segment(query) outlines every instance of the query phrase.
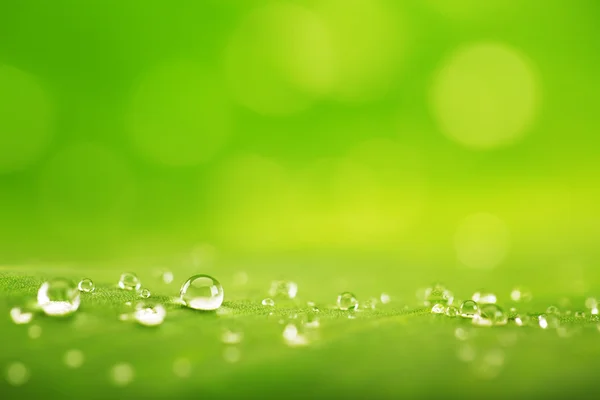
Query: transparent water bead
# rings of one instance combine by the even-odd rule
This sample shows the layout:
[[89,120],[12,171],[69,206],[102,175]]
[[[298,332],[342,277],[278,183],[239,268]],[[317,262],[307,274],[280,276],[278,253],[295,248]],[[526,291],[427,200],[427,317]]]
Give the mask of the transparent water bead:
[[522,287],[515,287],[511,292],[510,296],[513,301],[518,302],[527,302],[531,301],[532,297],[532,293],[527,289]]
[[478,305],[475,301],[471,300],[466,300],[461,304],[460,309],[460,313],[461,317],[466,318],[474,318],[477,314],[478,316],[479,309]]
[[575,311],[575,317],[578,318],[585,318],[586,315],[585,312],[581,311],[577,311],[576,313]]
[[83,278],[78,284],[78,289],[80,292],[91,293],[95,291],[95,285],[92,280],[88,278]]
[[452,306],[448,306],[445,312],[446,316],[453,318],[457,317],[459,315],[459,311],[457,307]]
[[433,305],[433,306],[431,309],[431,313],[436,314],[444,314],[446,310],[446,306],[443,304],[437,303]]
[[427,306],[431,306],[436,304],[452,304],[454,300],[454,296],[453,293],[440,284],[435,284],[431,287],[425,289],[424,300],[425,298],[424,304]]
[[10,311],[10,316],[12,320],[15,324],[28,324],[33,318],[33,313],[30,311],[25,310],[19,307],[13,307]]
[[163,323],[164,319],[166,315],[166,311],[163,305],[159,304],[153,304],[144,302],[136,303],[136,308],[133,316],[136,321],[142,325],[149,326],[157,326]]
[[343,292],[338,295],[337,300],[337,305],[340,310],[346,311],[348,310],[353,311],[358,308],[358,301],[356,297],[352,293],[348,292]]
[[537,317],[539,327],[543,329],[555,329],[559,327],[560,325],[560,321],[559,317],[555,314],[542,314]]
[[271,307],[275,306],[275,301],[273,299],[269,298],[264,298],[261,303],[263,306],[267,306]]
[[507,316],[502,309],[502,308],[495,304],[484,304],[479,306],[479,313],[474,317],[472,321],[474,325],[483,326],[505,325],[508,320]]
[[146,299],[150,297],[151,295],[151,293],[149,289],[145,288],[141,290],[140,295],[141,298],[145,298]]
[[298,286],[295,282],[290,281],[278,280],[277,281],[273,281],[269,290],[269,294],[271,297],[289,299],[293,299],[297,296]]
[[377,299],[372,297],[366,300],[361,304],[361,308],[367,310],[372,309],[370,310],[376,309],[377,304],[378,300]]
[[183,304],[194,309],[208,311],[217,309],[222,305],[224,297],[224,292],[220,283],[214,278],[210,276],[201,274],[190,277],[182,286],[180,292],[180,298]]
[[481,305],[486,304],[495,304],[497,300],[496,296],[494,293],[482,291],[477,291],[479,292],[475,292],[472,296],[472,300]]
[[560,310],[556,306],[552,305],[546,309],[546,314],[560,314]]
[[135,291],[139,291],[141,287],[141,282],[136,274],[130,272],[126,272],[121,275],[118,283],[118,287],[124,290]]
[[69,280],[61,278],[57,278],[49,281],[42,284],[38,291],[37,298],[38,304],[47,315],[52,316],[65,316],[74,313],[78,308],[80,304],[80,293],[75,284]]

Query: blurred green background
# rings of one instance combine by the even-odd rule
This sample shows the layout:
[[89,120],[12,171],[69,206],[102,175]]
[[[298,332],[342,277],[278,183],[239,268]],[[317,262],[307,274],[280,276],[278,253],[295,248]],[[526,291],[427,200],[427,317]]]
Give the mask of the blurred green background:
[[598,133],[600,129],[598,107],[600,38],[598,28],[600,5],[597,1],[352,0],[250,1],[20,0],[0,4],[0,264],[17,266],[40,263],[135,264],[142,269],[158,265],[230,265],[258,273],[271,262],[284,275],[314,267],[320,274],[361,271],[383,278],[459,277],[491,280],[512,274],[531,286],[544,284],[549,290],[582,293],[597,281],[598,239],[600,233]]

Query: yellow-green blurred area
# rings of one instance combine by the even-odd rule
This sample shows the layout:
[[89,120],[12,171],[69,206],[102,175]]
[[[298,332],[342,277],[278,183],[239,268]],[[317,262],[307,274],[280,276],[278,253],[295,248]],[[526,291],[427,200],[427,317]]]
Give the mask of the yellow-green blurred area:
[[196,253],[210,253],[210,262],[260,273],[269,264],[285,276],[310,267],[321,273],[379,272],[379,277],[492,277],[512,275],[533,286],[540,280],[556,291],[583,292],[596,281],[600,227],[598,72],[600,3],[596,1],[448,0],[315,0],[281,1],[221,0],[184,1],[88,0],[19,0],[0,3],[0,263],[14,265],[69,262],[125,265],[132,259],[140,269],[158,264],[198,263]]

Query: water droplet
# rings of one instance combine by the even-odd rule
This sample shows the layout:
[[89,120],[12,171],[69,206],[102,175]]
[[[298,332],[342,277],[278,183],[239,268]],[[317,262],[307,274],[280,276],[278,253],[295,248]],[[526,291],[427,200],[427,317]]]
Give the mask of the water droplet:
[[507,316],[502,309],[498,305],[494,304],[484,304],[479,306],[479,314],[474,317],[472,321],[474,325],[482,326],[505,325],[508,320]]
[[444,314],[446,310],[446,306],[443,304],[437,303],[433,305],[433,306],[431,309],[431,313],[436,314]]
[[377,299],[372,297],[362,302],[361,307],[363,309],[372,309],[370,310],[376,309]]
[[497,300],[496,296],[495,294],[490,292],[478,291],[479,292],[475,292],[472,296],[472,300],[476,302],[480,305],[487,304],[495,304]]
[[344,311],[348,310],[353,311],[358,308],[358,301],[352,293],[348,292],[344,292],[339,294],[337,298],[337,305],[339,309]]
[[585,318],[585,312],[581,311],[577,311],[576,313],[575,311],[575,317],[578,318]]
[[135,273],[126,272],[121,275],[118,283],[118,287],[124,290],[135,291],[139,291],[141,287],[141,282]]
[[173,282],[174,278],[174,276],[172,272],[170,271],[164,271],[162,274],[162,279],[165,284],[170,284]]
[[173,366],[173,372],[177,377],[182,378],[188,378],[191,374],[192,366],[190,360],[186,358],[179,358],[174,361]]
[[9,384],[13,386],[20,386],[24,384],[28,381],[30,377],[30,373],[28,368],[23,363],[19,362],[14,362],[7,367],[6,374],[6,379]]
[[452,306],[448,306],[445,312],[446,316],[451,317],[453,318],[458,316],[459,315],[459,311],[457,307]]
[[298,318],[305,328],[318,328],[320,325],[320,323],[318,315],[318,310],[315,306],[312,310],[317,309],[317,312],[313,311],[309,311],[305,313],[302,313]]
[[431,287],[427,288],[424,295],[425,300],[424,303],[427,306],[431,306],[435,304],[452,304],[454,300],[454,296],[453,293],[440,284],[436,284]]
[[585,300],[585,307],[589,309],[593,309],[598,307],[598,303],[597,299],[593,297],[590,297]]
[[599,311],[597,307],[595,307],[591,309],[590,312],[592,315],[597,316],[599,313]]
[[36,339],[40,337],[42,333],[42,329],[40,326],[36,325],[33,325],[28,328],[28,336],[32,339]]
[[380,296],[380,300],[382,304],[386,304],[390,303],[391,299],[390,295],[386,293],[382,293]]
[[19,307],[14,307],[10,310],[10,314],[11,318],[15,324],[28,324],[33,318],[33,314],[31,311],[27,311]]
[[527,302],[531,301],[532,297],[532,293],[527,289],[522,287],[517,287],[512,290],[510,296],[513,301],[518,302]]
[[149,326],[157,326],[163,323],[164,319],[166,315],[166,311],[163,305],[159,304],[154,304],[146,302],[140,302],[136,304],[136,308],[133,316],[136,321],[142,325]]
[[538,325],[543,329],[554,329],[558,328],[560,324],[560,320],[556,314],[542,314],[537,317],[538,321]]
[[221,335],[221,341],[226,344],[236,344],[240,343],[243,339],[244,335],[242,331],[236,328],[230,327],[225,329],[224,329]]
[[275,306],[275,301],[273,299],[269,298],[266,298],[261,301],[262,305],[271,307]]
[[303,334],[301,332],[298,326],[294,322],[286,325],[283,331],[283,337],[284,341],[288,346],[295,347],[300,346],[304,346],[308,344],[308,338]]
[[145,288],[141,290],[140,295],[141,298],[145,298],[146,299],[150,297],[151,295],[151,293],[149,289]]
[[241,358],[241,352],[237,347],[233,346],[227,346],[223,351],[223,357],[226,362],[231,363],[237,363]]
[[295,282],[279,280],[280,281],[273,281],[269,290],[269,294],[271,297],[287,299],[293,299],[297,296],[298,286]]
[[546,311],[546,314],[560,314],[560,310],[555,306],[552,305],[548,307]]
[[479,310],[478,304],[475,301],[471,300],[467,300],[462,303],[460,307],[460,311],[461,317],[466,318],[473,318],[478,314]]
[[528,326],[530,323],[530,318],[526,317],[528,316],[523,316],[519,314],[517,314],[514,318],[514,323],[518,326]]
[[115,386],[122,387],[126,386],[133,381],[134,377],[134,369],[130,364],[126,363],[120,363],[113,366],[110,371],[110,377],[112,382]]
[[88,278],[83,278],[78,284],[78,289],[80,292],[91,293],[95,291],[95,285],[92,280]]
[[224,297],[224,292],[220,283],[213,277],[206,275],[194,275],[187,280],[182,286],[180,292],[180,298],[184,305],[194,309],[208,311],[217,309],[222,305]]
[[67,351],[64,356],[64,362],[68,368],[78,368],[83,364],[84,360],[84,356],[82,352],[79,350],[73,349],[68,351]]
[[80,304],[80,293],[75,284],[67,279],[58,278],[49,281],[42,284],[38,291],[37,298],[38,304],[47,315],[54,316],[65,316],[74,313],[78,308]]

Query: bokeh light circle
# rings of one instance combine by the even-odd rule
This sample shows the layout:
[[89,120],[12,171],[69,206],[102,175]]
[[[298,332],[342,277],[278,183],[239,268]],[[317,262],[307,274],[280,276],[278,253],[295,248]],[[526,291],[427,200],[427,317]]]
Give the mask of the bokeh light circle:
[[51,138],[53,119],[53,108],[50,100],[45,90],[35,77],[14,67],[0,64],[0,174],[16,171],[27,167],[38,159],[45,149]]
[[532,125],[539,99],[539,92],[535,70],[527,59],[515,49],[500,43],[476,43],[459,49],[445,62],[435,77],[432,89],[432,108],[440,128],[448,137],[469,148],[476,149],[488,149],[512,144],[522,137]]
[[497,266],[504,260],[508,253],[510,246],[510,235],[509,228],[503,220],[493,214],[485,213],[475,213],[466,217],[459,225],[454,238],[454,244],[458,260],[464,265],[476,269],[491,269]]
[[222,82],[216,74],[191,62],[185,61],[178,61],[157,66],[142,77],[132,96],[128,118],[130,136],[135,147],[142,155],[156,163],[168,166],[192,166],[209,160],[227,141],[230,129],[230,116]]

